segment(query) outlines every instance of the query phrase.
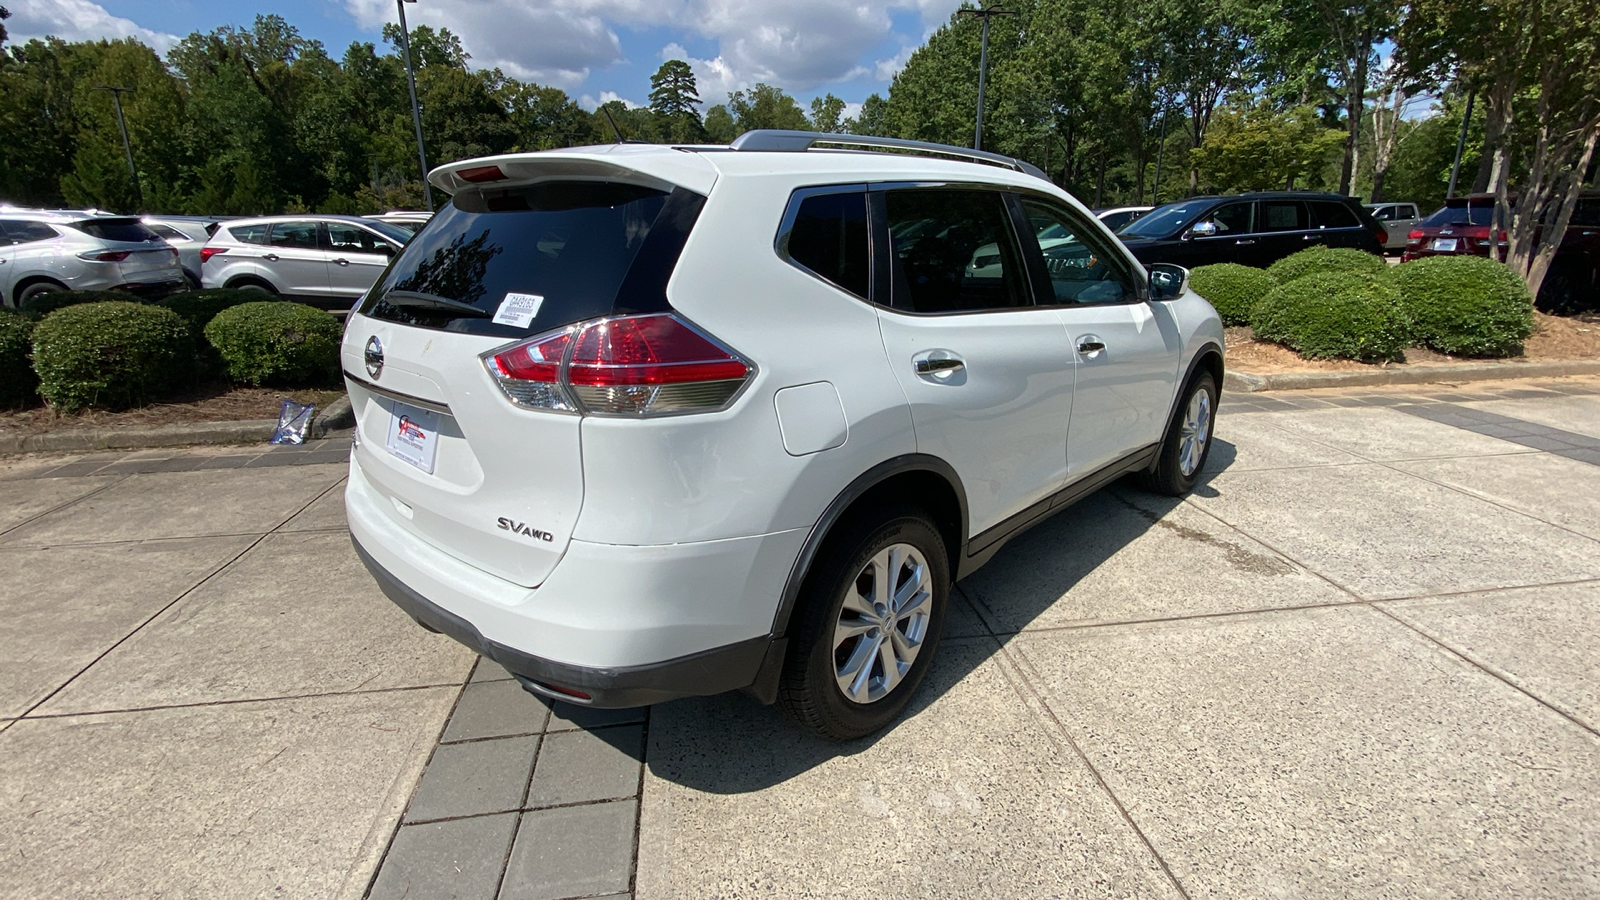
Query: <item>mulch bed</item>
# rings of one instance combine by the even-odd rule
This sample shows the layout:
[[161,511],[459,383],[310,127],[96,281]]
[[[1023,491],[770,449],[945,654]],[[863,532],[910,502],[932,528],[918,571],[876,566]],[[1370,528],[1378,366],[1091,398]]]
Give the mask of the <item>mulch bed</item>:
[[[1408,348],[1404,362],[1364,363],[1346,360],[1309,360],[1281,345],[1254,340],[1252,330],[1247,326],[1226,328],[1226,364],[1228,368],[1259,374],[1273,374],[1297,371],[1357,371],[1374,369],[1432,365],[1481,360],[1442,354],[1420,347]],[[1523,355],[1505,361],[1512,366],[1518,361],[1579,360],[1600,359],[1600,314],[1590,313],[1567,317],[1553,316],[1535,312],[1535,333],[1525,342]]]
[[300,403],[314,403],[320,411],[345,393],[338,389],[289,390],[257,388],[232,388],[224,382],[195,388],[159,404],[118,412],[93,411],[64,415],[46,407],[0,412],[0,434],[39,433],[102,427],[147,427],[187,423],[223,422],[276,419],[282,402],[287,399]]

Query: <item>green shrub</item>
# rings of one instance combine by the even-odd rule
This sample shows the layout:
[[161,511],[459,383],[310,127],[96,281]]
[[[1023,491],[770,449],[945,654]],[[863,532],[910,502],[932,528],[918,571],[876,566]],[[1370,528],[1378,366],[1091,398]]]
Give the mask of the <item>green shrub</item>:
[[1248,325],[1251,309],[1274,288],[1275,283],[1265,271],[1253,267],[1229,263],[1199,266],[1191,271],[1190,286],[1211,303],[1227,325]]
[[1315,246],[1295,253],[1272,264],[1266,271],[1278,285],[1282,285],[1312,274],[1334,272],[1356,273],[1377,276],[1383,275],[1388,267],[1384,259],[1376,255],[1353,249]]
[[38,399],[38,381],[31,364],[31,334],[35,323],[30,318],[10,312],[0,312],[0,408],[11,408],[33,405]]
[[1397,290],[1411,318],[1415,342],[1443,353],[1475,357],[1501,357],[1521,354],[1524,340],[1534,331],[1533,305],[1524,281],[1507,266],[1487,258],[1468,256],[1433,256],[1395,266],[1385,279]]
[[69,306],[51,313],[35,326],[32,336],[34,368],[39,378],[41,395],[53,406],[68,412],[87,407],[119,409],[160,399],[173,387],[191,378],[194,353],[191,337],[182,319],[169,310],[144,304],[113,301]]
[[38,319],[67,306],[106,302],[118,302],[141,303],[140,299],[132,294],[120,291],[78,291],[62,290],[33,296],[19,304],[19,311]]
[[1256,338],[1281,343],[1310,359],[1341,358],[1366,361],[1401,359],[1409,341],[1409,322],[1397,292],[1383,280],[1369,275],[1333,272],[1309,275],[1278,286],[1255,306],[1250,316]]
[[209,381],[222,375],[226,369],[222,358],[205,337],[204,329],[217,314],[226,309],[246,303],[262,301],[263,295],[258,291],[247,291],[232,289],[206,289],[175,293],[159,301],[157,305],[170,309],[183,318],[189,327],[197,353],[196,366],[198,375],[204,380]]
[[287,386],[301,386],[329,381],[337,371],[342,327],[332,314],[297,303],[276,301],[257,301],[231,307],[218,313],[204,329],[205,337],[220,354],[232,381],[254,385],[273,384]]

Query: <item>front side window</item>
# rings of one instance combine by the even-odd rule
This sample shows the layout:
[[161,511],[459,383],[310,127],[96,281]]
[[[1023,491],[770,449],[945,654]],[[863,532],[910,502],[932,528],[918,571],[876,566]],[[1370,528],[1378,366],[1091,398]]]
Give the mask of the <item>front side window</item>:
[[1305,230],[1309,227],[1306,207],[1302,202],[1295,200],[1288,201],[1266,201],[1262,202],[1263,212],[1263,230],[1268,232]]
[[1252,217],[1254,204],[1245,202],[1226,204],[1217,208],[1206,220],[1216,224],[1218,236],[1250,233],[1252,229]]
[[1398,210],[1394,207],[1379,207],[1371,210],[1371,213],[1376,221],[1382,222],[1393,221]]
[[1013,239],[1004,195],[994,191],[947,189],[902,189],[884,193],[892,283],[892,306],[903,311],[935,314],[1007,309],[1031,305],[1024,270]]
[[779,239],[778,254],[825,280],[863,299],[868,299],[870,279],[867,198],[864,191],[813,194],[802,199],[795,210],[793,222]]
[[[1035,244],[1049,278],[1055,304],[1090,304],[1126,302],[1137,298],[1132,283],[1095,231],[1068,211],[1032,198],[1024,198],[1022,202],[1025,213],[1033,227]],[[1024,239],[1024,253],[1035,252]]]
[[280,222],[272,225],[268,243],[272,246],[290,249],[299,249],[314,250],[318,249],[318,224],[314,222]]

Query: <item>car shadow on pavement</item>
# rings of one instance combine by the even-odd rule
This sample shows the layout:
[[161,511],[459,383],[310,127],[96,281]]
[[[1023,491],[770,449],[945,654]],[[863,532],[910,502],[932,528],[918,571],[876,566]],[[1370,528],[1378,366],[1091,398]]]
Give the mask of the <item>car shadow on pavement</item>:
[[[1091,601],[1077,602],[1073,591],[1116,555],[1156,527],[1182,500],[1144,493],[1127,480],[1101,490],[1011,542],[983,569],[958,584],[936,661],[903,716],[882,732],[852,742],[834,743],[809,735],[788,719],[778,706],[762,706],[741,693],[679,700],[652,708],[646,765],[654,776],[698,791],[714,794],[740,794],[774,786],[836,759],[863,753],[919,717],[929,717],[943,727],[959,727],[960,720],[937,708],[947,693],[1000,652],[1004,645],[1046,613],[1070,605],[1067,625],[1119,620],[1117,593],[1098,582]],[[1237,455],[1233,444],[1216,441],[1197,493],[1212,491],[1206,482],[1232,464]]]

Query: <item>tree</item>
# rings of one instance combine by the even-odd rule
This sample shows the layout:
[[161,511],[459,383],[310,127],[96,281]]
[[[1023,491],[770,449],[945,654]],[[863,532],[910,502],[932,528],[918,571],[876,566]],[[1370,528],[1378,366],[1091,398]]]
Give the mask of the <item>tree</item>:
[[[913,51],[904,68],[893,78],[883,119],[888,136],[970,146],[975,126],[981,23],[974,18],[954,15],[930,36],[925,44]],[[992,111],[1003,104],[1009,91],[999,74],[1023,45],[1023,21],[1030,16],[1032,0],[1006,4],[1021,14],[994,18],[990,27],[989,58],[991,81],[985,101]],[[985,130],[1006,126],[1002,115],[986,115]],[[993,146],[995,140],[985,131],[984,146]]]
[[651,79],[650,108],[660,120],[659,129],[670,142],[689,143],[704,140],[705,130],[696,107],[701,103],[693,70],[686,61],[674,59],[664,62]]
[[[1224,96],[1249,86],[1260,67],[1262,46],[1258,36],[1264,25],[1263,18],[1276,12],[1248,0],[1154,0],[1150,11],[1151,23],[1162,39],[1153,62],[1185,113],[1185,125],[1191,149],[1201,147],[1214,110]],[[1199,173],[1191,161],[1189,182],[1191,194],[1198,189]]]
[[1210,188],[1224,192],[1291,188],[1309,173],[1320,170],[1333,150],[1343,139],[1340,132],[1323,127],[1314,109],[1303,106],[1280,112],[1268,101],[1237,95],[1215,113],[1202,145],[1191,154],[1193,165]]
[[[4,7],[0,7],[0,45],[2,45],[8,40],[8,35],[3,21],[10,17],[11,13]],[[3,54],[0,54],[0,64],[3,64]]]
[[507,110],[517,138],[517,150],[539,150],[588,144],[599,139],[594,131],[592,118],[562,90],[507,78],[497,93],[502,104]]
[[847,133],[865,136],[888,136],[886,117],[887,102],[880,94],[874,93],[867,97],[857,115],[844,121],[842,128]]
[[822,97],[813,98],[811,105],[811,122],[816,131],[828,133],[838,133],[844,130],[841,117],[846,105],[844,101],[830,93]]
[[747,91],[730,92],[727,107],[736,122],[739,132],[762,129],[811,130],[811,124],[794,98],[778,88],[760,82]]
[[707,111],[704,121],[704,126],[707,140],[713,143],[721,144],[728,143],[737,138],[740,132],[739,128],[727,106],[718,104]]
[[[419,25],[410,30],[410,50],[413,65],[419,70],[432,67],[455,68],[465,70],[470,56],[464,49],[458,37],[447,28],[435,29],[426,25]],[[399,24],[386,22],[382,29],[382,39],[401,52],[401,32]]]
[[[1600,0],[1490,0],[1464,7],[1444,0],[1416,0],[1401,27],[1398,40],[1403,64],[1414,77],[1461,81],[1481,89],[1488,111],[1488,139],[1492,147],[1491,184],[1497,200],[1492,234],[1505,236],[1507,263],[1522,276],[1535,297],[1562,241],[1600,137],[1600,36],[1593,24],[1600,16]],[[1518,116],[1519,99],[1530,94],[1535,109],[1531,122]],[[1519,132],[1531,145],[1523,160],[1517,152]],[[1524,170],[1513,201],[1510,189],[1512,174]]]

